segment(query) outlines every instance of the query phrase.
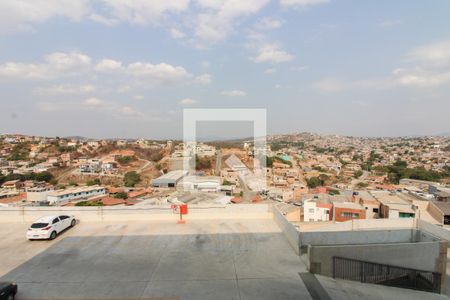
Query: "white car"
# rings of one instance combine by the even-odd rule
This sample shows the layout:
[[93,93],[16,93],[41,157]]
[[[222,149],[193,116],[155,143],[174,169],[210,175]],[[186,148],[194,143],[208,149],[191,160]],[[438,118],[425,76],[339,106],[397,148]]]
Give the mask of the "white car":
[[66,229],[72,227],[76,225],[76,220],[74,216],[64,215],[58,216],[48,216],[41,218],[37,220],[32,224],[28,230],[26,235],[27,239],[31,240],[38,239],[54,239],[60,233]]

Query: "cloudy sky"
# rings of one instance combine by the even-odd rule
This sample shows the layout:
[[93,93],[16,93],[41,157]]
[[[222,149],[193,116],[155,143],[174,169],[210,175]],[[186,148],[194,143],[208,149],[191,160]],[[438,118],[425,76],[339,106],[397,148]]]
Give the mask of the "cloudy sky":
[[182,135],[182,112],[184,108],[267,108],[269,133],[284,133],[304,131],[363,136],[387,136],[450,133],[450,1],[441,0],[353,1],[341,0],[0,0],[0,132],[58,136],[177,138]]

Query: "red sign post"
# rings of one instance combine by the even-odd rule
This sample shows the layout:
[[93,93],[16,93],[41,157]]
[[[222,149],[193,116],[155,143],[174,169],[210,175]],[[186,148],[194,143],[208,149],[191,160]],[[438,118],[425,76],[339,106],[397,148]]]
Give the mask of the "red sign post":
[[182,224],[186,222],[187,221],[183,220],[183,215],[187,215],[188,213],[188,205],[186,204],[174,204],[171,206],[174,211],[175,212],[179,211],[179,217],[180,217],[177,223],[180,224]]

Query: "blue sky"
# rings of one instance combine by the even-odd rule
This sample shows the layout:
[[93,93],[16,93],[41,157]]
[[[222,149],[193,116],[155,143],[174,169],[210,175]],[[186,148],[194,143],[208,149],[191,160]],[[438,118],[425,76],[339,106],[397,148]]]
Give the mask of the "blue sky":
[[[450,17],[450,1],[264,0],[31,0],[0,1],[0,132],[59,136],[176,138],[182,135],[182,109],[187,108],[267,108],[269,133],[312,132],[362,136],[393,136],[419,134],[436,134],[450,132]],[[232,126],[226,136],[244,134]],[[219,131],[208,134],[216,137]]]

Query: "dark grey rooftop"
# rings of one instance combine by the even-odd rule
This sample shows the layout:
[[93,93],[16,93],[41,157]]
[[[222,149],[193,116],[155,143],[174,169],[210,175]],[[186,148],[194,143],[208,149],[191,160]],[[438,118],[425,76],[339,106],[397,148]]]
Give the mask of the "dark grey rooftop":
[[169,221],[151,222],[85,222],[66,232],[53,241],[27,241],[24,236],[28,224],[18,223],[3,223],[0,227],[2,242],[0,246],[0,280],[15,280],[19,286],[18,299],[189,299],[201,300],[240,299],[311,299],[311,288],[323,291],[317,284],[321,283],[332,299],[443,299],[445,296],[380,286],[364,285],[353,282],[348,283],[322,277],[307,288],[299,273],[306,272],[306,266],[295,253],[274,221],[270,219],[249,220],[198,220],[179,225]]

